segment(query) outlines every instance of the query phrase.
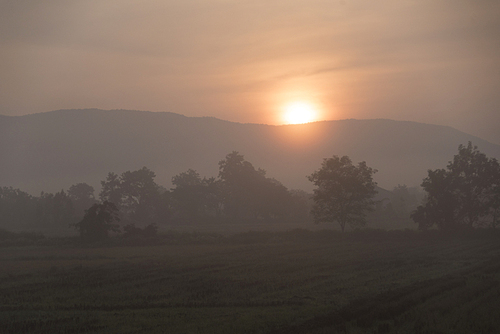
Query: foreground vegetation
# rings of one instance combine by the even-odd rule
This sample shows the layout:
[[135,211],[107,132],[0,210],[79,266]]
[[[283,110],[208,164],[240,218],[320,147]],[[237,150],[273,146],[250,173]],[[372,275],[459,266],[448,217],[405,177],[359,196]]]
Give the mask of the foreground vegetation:
[[494,231],[477,231],[467,236],[442,235],[438,232],[392,231],[360,231],[343,234],[333,231],[292,230],[287,232],[250,232],[228,236],[194,233],[166,233],[151,241],[143,240],[142,246],[130,247],[130,241],[116,239],[112,245],[75,245],[75,239],[40,239],[29,246],[4,246],[0,254],[0,332],[11,333],[333,333],[489,333],[500,332],[500,235]]

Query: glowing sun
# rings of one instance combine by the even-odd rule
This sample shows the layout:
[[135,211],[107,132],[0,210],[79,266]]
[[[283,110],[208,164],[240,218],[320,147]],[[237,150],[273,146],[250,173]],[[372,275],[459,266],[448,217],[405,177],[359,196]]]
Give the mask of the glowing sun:
[[283,115],[284,121],[288,124],[299,124],[311,122],[316,120],[317,114],[315,109],[312,104],[305,102],[292,102],[285,107],[285,111]]

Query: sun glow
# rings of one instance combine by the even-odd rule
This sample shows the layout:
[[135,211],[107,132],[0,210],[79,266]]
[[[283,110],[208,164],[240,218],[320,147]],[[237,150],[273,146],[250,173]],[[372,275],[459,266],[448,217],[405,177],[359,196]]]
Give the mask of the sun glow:
[[315,121],[317,117],[317,113],[313,105],[307,102],[298,101],[300,102],[293,102],[285,106],[285,111],[283,115],[283,118],[286,124],[300,124]]

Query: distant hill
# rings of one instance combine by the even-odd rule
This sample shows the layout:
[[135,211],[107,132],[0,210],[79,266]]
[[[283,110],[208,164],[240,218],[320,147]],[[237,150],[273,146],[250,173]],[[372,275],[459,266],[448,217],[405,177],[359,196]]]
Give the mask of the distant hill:
[[483,152],[492,157],[500,158],[500,147],[481,139],[449,127],[410,122],[386,120],[382,119],[325,121],[299,125],[288,125],[278,126],[235,123],[207,117],[186,117],[175,113],[120,110],[109,110],[86,109],[82,110],[62,110],[16,117],[0,116],[0,186],[12,186],[36,194],[42,191],[55,192],[79,182],[87,182],[98,189],[100,181],[111,171],[118,173],[146,166],[156,172],[158,184],[170,187],[171,177],[190,168],[197,170],[203,176],[218,176],[218,162],[233,150],[238,151],[255,166],[267,170],[267,175],[276,178],[288,187],[311,190],[312,186],[306,177],[319,167],[324,157],[348,155],[355,162],[366,161],[369,166],[378,169],[375,179],[382,188],[391,189],[398,184],[419,185],[429,169],[444,168],[457,152],[458,145],[471,141]]

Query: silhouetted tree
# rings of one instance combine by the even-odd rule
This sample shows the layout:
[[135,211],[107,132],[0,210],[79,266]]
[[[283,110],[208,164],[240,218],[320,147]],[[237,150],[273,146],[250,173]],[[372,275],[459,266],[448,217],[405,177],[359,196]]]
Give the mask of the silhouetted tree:
[[188,219],[195,220],[200,218],[204,214],[205,208],[204,191],[205,193],[203,181],[200,176],[196,171],[190,169],[173,177],[172,178],[172,184],[176,187],[171,190],[171,194],[174,201],[177,215],[182,219]]
[[109,173],[105,181],[101,181],[102,189],[99,196],[102,201],[108,201],[114,203],[119,209],[123,220],[129,223],[144,225],[148,223],[155,223],[159,220],[158,207],[161,203],[160,188],[154,181],[155,173],[144,166],[143,168],[135,171],[129,171],[122,173],[120,177],[114,173]]
[[161,186],[158,187],[159,194],[154,204],[156,214],[157,218],[157,223],[166,223],[170,221],[172,217],[174,209],[173,206],[173,202],[171,192]]
[[217,217],[221,216],[223,209],[223,186],[221,180],[212,177],[208,178],[204,178],[203,181],[205,188],[205,204],[209,214],[210,215]]
[[73,219],[75,211],[71,199],[65,191],[61,190],[60,192],[54,194],[53,210],[54,222],[57,226],[64,226],[66,227],[73,223]]
[[0,187],[0,227],[3,228],[18,230],[23,228],[35,226],[37,205],[37,198],[28,194],[18,189],[15,189],[11,187]]
[[202,179],[196,171],[189,169],[188,171],[178,174],[172,178],[172,184],[176,187],[172,189],[171,194],[175,207],[178,218],[185,220],[197,220],[211,216],[215,216],[219,214],[220,200],[218,182],[213,178],[208,179],[204,178]]
[[317,187],[314,191],[313,199],[314,203],[312,213],[316,223],[323,222],[338,222],[343,233],[346,225],[357,226],[365,224],[365,213],[370,210],[374,202],[372,198],[376,193],[376,184],[372,179],[372,175],[377,171],[367,166],[365,162],[360,162],[357,166],[353,165],[351,159],[346,156],[341,157],[333,156],[332,158],[324,159],[321,168],[307,178]]
[[451,162],[447,165],[447,169],[429,170],[428,175],[423,181],[422,186],[427,194],[424,204],[418,207],[411,217],[418,224],[420,229],[425,229],[435,225],[439,228],[445,230],[456,230],[466,227],[470,228],[482,226],[496,224],[496,215],[498,210],[500,179],[500,165],[496,159],[488,157],[469,142],[467,146],[459,145],[458,153]]
[[222,201],[225,214],[233,219],[244,220],[254,220],[284,218],[288,212],[286,207],[287,203],[291,203],[291,198],[286,188],[280,183],[274,179],[266,178],[266,172],[262,169],[255,169],[252,164],[244,159],[244,156],[235,151],[227,155],[225,159],[219,162],[219,177],[221,184]]
[[467,146],[459,145],[459,154],[455,156],[453,161],[448,167],[457,189],[457,198],[459,206],[458,217],[460,222],[470,227],[481,226],[485,226],[486,220],[490,221],[491,208],[495,208],[495,188],[500,187],[500,166],[497,160],[493,158],[489,158],[469,142]]
[[142,224],[156,222],[156,218],[157,218],[155,205],[158,201],[159,193],[158,185],[154,182],[155,173],[147,168],[145,167],[138,170],[124,172],[121,176],[122,208],[126,214],[127,219],[132,222]]
[[219,178],[222,182],[224,210],[227,215],[233,218],[240,219],[251,219],[256,218],[256,212],[257,200],[256,189],[262,178],[265,178],[265,171],[260,169],[256,170],[251,163],[245,160],[244,156],[235,151],[227,155],[225,159],[219,162]]
[[44,227],[57,228],[70,226],[74,221],[74,208],[71,199],[63,189],[59,192],[54,194],[42,192],[37,202],[37,221],[36,225],[39,227]]
[[451,230],[458,227],[455,210],[458,204],[454,192],[454,187],[448,173],[443,169],[438,169],[433,171],[429,169],[428,176],[423,180],[422,187],[427,193],[424,205],[418,206],[416,210],[411,214],[411,218],[419,225],[419,229],[427,229],[431,227],[435,224],[441,229],[446,230]]
[[109,237],[109,231],[119,232],[119,227],[116,223],[120,220],[119,218],[118,209],[115,204],[107,201],[101,203],[96,203],[89,208],[81,221],[75,224],[75,228],[78,230],[82,238],[91,241],[96,241],[103,240]]
[[75,212],[75,218],[77,222],[82,219],[86,209],[90,208],[94,204],[97,202],[94,196],[94,188],[86,183],[80,183],[73,185],[69,188],[67,193],[73,204]]
[[282,183],[275,179],[263,177],[259,180],[260,182],[256,184],[258,188],[256,190],[256,210],[260,219],[275,221],[284,220],[289,220],[292,213],[292,197],[287,188]]
[[110,172],[107,176],[105,181],[101,181],[101,185],[102,189],[99,195],[100,202],[108,201],[113,203],[119,208],[122,203],[122,197],[121,182],[120,178],[116,173]]

